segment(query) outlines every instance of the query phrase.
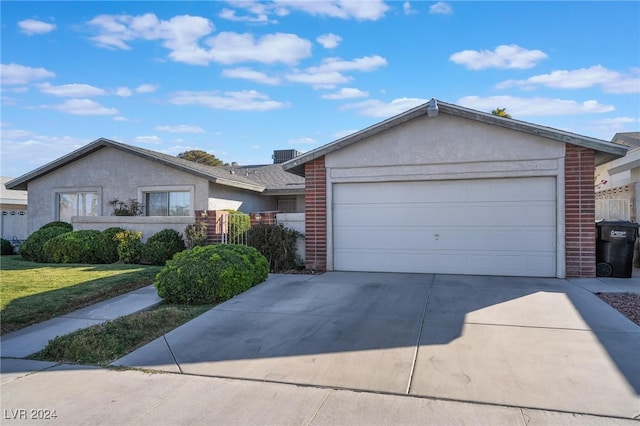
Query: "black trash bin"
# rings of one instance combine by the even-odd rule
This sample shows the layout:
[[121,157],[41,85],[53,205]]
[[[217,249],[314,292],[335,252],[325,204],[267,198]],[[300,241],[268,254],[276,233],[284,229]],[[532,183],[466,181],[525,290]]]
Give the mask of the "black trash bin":
[[626,221],[600,221],[596,223],[597,230],[596,251],[596,275],[602,277],[607,277],[630,278],[632,275],[634,246],[638,230],[639,224]]

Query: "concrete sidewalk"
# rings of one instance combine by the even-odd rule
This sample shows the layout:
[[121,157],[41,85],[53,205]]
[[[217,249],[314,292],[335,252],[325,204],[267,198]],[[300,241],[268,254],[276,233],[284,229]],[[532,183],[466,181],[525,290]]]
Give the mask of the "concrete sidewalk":
[[26,357],[44,348],[50,339],[66,334],[120,317],[148,309],[160,303],[162,299],[158,295],[155,286],[151,285],[75,311],[68,314],[9,333],[0,337],[0,353],[2,358],[21,358]]
[[2,364],[1,407],[3,425],[41,423],[47,415],[59,424],[72,425],[285,425],[498,425],[563,425],[567,426],[624,425],[638,425],[637,421],[612,417],[585,415],[554,411],[454,401],[432,398],[405,396],[266,382],[195,376],[179,374],[150,374],[139,371],[120,371],[81,366],[61,365],[14,359],[3,359]]

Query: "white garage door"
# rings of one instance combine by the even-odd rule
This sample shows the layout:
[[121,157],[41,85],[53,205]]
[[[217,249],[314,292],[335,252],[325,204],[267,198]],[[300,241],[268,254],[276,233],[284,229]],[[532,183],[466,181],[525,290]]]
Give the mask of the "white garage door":
[[333,251],[334,270],[345,271],[421,272],[463,274],[529,276],[556,276],[556,186],[554,177],[405,182],[359,183],[342,183],[333,185]]

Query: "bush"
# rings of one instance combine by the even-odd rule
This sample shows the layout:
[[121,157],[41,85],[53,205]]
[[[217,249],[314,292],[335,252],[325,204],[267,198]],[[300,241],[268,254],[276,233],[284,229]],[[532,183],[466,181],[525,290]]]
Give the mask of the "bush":
[[117,199],[113,199],[108,202],[112,207],[114,216],[139,216],[143,214],[144,210],[144,205],[135,199],[130,199],[127,201],[121,201]]
[[73,231],[73,226],[70,224],[66,222],[62,221],[53,221],[55,222],[51,222],[44,225],[40,228],[38,229],[45,229],[55,227],[61,227],[66,229],[67,231],[65,232],[69,232]]
[[46,225],[29,236],[25,242],[20,246],[19,253],[23,259],[36,262],[49,262],[52,261],[48,258],[43,249],[44,244],[51,239],[65,233],[70,232],[68,227],[50,227]]
[[10,241],[9,241],[5,239],[1,239],[0,254],[1,255],[12,255],[14,254],[14,250],[13,246]]
[[228,218],[227,216],[228,224],[227,232],[228,238],[228,243],[235,244],[242,244],[246,242],[245,234],[251,227],[250,220],[250,216],[241,212],[233,210],[226,210],[229,214]]
[[185,228],[185,233],[186,245],[188,249],[193,248],[197,246],[203,246],[207,245],[207,227],[206,223],[202,222],[196,222],[195,224],[189,225]]
[[141,241],[143,235],[141,231],[136,231],[124,230],[126,231],[119,232],[114,235],[117,242],[117,248],[118,258],[120,262],[128,264],[139,263],[141,258],[143,245]]
[[170,303],[205,304],[217,303],[227,300],[264,281],[268,276],[268,265],[266,259],[254,249],[246,246],[228,245],[211,245],[203,247],[198,247],[176,254],[166,265],[156,277],[155,285],[158,290],[158,294]]
[[177,253],[182,251],[186,248],[181,234],[172,229],[165,229],[149,237],[142,250],[142,258],[147,262],[156,265],[163,265]]
[[292,270],[299,270],[305,268],[302,261],[296,252],[296,243],[298,238],[304,238],[304,235],[297,231],[285,227],[281,224],[275,225],[258,224],[249,230],[248,235],[248,245],[255,248],[269,261],[270,272],[280,272]]
[[43,246],[43,250],[48,259],[54,263],[86,263],[91,264],[99,262],[94,249],[101,233],[96,230],[82,230],[78,231],[67,232],[59,235],[47,241]]
[[118,233],[125,231],[125,229],[118,227],[111,227],[104,230],[96,240],[94,249],[95,251],[96,257],[99,263],[104,263],[109,264],[116,263],[119,259],[118,250],[117,252],[118,243],[115,237]]

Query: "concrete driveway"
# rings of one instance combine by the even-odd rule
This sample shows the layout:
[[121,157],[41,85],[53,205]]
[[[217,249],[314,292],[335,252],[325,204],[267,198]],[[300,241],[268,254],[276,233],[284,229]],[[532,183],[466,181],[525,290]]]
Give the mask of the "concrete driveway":
[[113,364],[197,375],[246,379],[415,396],[630,418],[636,418],[640,413],[640,328],[586,290],[566,280],[417,274],[335,273],[316,275],[275,275],[266,282],[227,302],[119,360]]

